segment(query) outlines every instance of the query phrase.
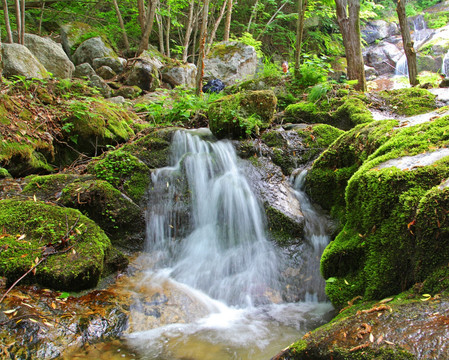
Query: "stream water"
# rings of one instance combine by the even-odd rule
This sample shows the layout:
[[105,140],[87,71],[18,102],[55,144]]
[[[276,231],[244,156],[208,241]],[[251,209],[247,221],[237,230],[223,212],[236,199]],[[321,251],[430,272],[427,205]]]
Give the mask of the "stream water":
[[301,173],[291,179],[306,220],[304,243],[298,248],[302,251],[295,259],[295,270],[304,292],[303,298],[293,303],[284,302],[282,295],[286,285],[283,279],[286,271],[293,271],[291,257],[267,238],[264,213],[241,170],[244,163],[238,159],[230,142],[205,140],[211,135],[207,130],[177,132],[172,143],[172,165],[153,172],[153,187],[149,196],[149,209],[147,219],[147,252],[138,259],[143,269],[132,281],[134,295],[130,307],[129,328],[121,343],[126,345],[126,351],[119,344],[110,351],[120,351],[120,357],[141,359],[242,360],[269,359],[310,330],[328,321],[332,308],[324,295],[324,282],[319,273],[319,258],[329,239],[326,233],[326,219],[317,213],[301,189],[305,174]]

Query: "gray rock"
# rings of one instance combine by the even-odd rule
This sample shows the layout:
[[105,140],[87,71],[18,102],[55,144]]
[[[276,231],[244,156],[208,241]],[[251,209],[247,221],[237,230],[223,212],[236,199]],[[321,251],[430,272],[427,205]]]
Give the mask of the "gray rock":
[[117,96],[121,96],[127,99],[133,99],[137,97],[142,93],[142,89],[137,86],[123,86],[118,89],[117,89],[115,93]]
[[79,78],[85,78],[85,77],[89,78],[94,75],[96,75],[95,71],[89,63],[82,63],[84,64],[77,65],[75,68],[74,77]]
[[365,64],[364,70],[365,68],[365,72],[366,80],[370,81],[375,79],[376,77],[377,79],[378,74],[375,68],[374,67],[366,66]]
[[113,70],[113,69],[108,66],[104,65],[99,68],[96,71],[99,76],[106,80],[109,80],[113,78],[116,74]]
[[388,42],[383,42],[377,46],[370,46],[364,54],[365,61],[365,65],[372,67],[377,71],[379,76],[381,75],[394,73],[397,61],[401,58],[402,52],[394,45]]
[[137,86],[143,90],[148,91],[153,91],[160,85],[158,74],[158,69],[149,62],[145,60],[139,59],[134,65],[128,74],[125,84],[131,86]]
[[121,104],[125,103],[126,100],[125,99],[123,96],[114,96],[116,97],[112,97],[108,99],[108,101],[116,104]]
[[167,67],[163,68],[162,73],[162,80],[168,83],[173,87],[181,85],[186,85],[189,87],[195,87],[196,67],[194,64],[189,63],[181,66]]
[[204,70],[205,73],[204,78],[205,81],[215,78],[222,80],[226,85],[231,85],[241,80],[253,77],[256,73],[258,63],[256,51],[255,51],[254,47],[238,42],[235,41],[231,42],[222,42],[214,45],[204,62],[205,69]]
[[51,39],[42,37],[32,34],[25,34],[24,39],[26,46],[46,69],[56,77],[61,78],[66,78],[70,79],[75,68],[74,64],[70,60],[60,45]]
[[93,75],[90,79],[90,85],[99,89],[100,93],[106,98],[107,98],[111,97],[112,91],[110,87],[107,84],[101,77],[97,75]]
[[73,59],[75,64],[81,64],[86,62],[92,65],[94,59],[98,58],[109,57],[118,57],[114,50],[110,46],[106,45],[100,37],[95,37],[87,40],[82,43],[77,49],[73,55]]
[[92,33],[94,30],[91,26],[85,23],[79,22],[70,22],[72,23],[63,24],[60,29],[61,37],[61,42],[63,49],[72,61],[72,50],[78,46],[82,41],[83,37],[89,33]]
[[107,66],[111,68],[115,73],[120,73],[123,71],[126,60],[122,58],[118,57],[104,57],[100,58],[95,58],[92,63],[93,69],[97,69],[103,66]]
[[49,77],[47,70],[31,52],[26,46],[18,44],[12,44],[2,43],[2,52],[3,76],[8,78],[16,75],[31,78],[43,79]]

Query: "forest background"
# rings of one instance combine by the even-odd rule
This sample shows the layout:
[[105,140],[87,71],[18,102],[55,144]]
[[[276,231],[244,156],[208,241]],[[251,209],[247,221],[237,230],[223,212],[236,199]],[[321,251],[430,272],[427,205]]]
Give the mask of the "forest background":
[[[60,26],[65,23],[77,21],[91,25],[93,30],[85,35],[86,39],[98,35],[108,39],[119,54],[129,58],[137,55],[151,44],[157,47],[162,54],[168,57],[197,64],[198,53],[201,46],[201,33],[206,30],[205,50],[206,55],[213,42],[231,39],[238,39],[255,47],[267,68],[276,63],[278,72],[282,61],[294,62],[298,39],[298,14],[304,14],[304,29],[301,41],[301,60],[310,71],[321,69],[326,72],[334,60],[346,54],[336,16],[334,0],[254,0],[250,1],[218,0],[209,4],[209,0],[120,0],[52,0],[46,1],[2,0],[3,15],[0,21],[1,37],[8,42],[8,28],[18,31],[20,40],[20,33],[24,31],[41,35],[47,35],[58,41]],[[362,23],[367,20],[378,19],[397,21],[395,0],[382,1],[360,1],[360,18]],[[406,3],[406,12],[409,17],[419,14],[425,9],[440,2],[439,0],[411,0]],[[208,27],[202,29],[203,24]]]

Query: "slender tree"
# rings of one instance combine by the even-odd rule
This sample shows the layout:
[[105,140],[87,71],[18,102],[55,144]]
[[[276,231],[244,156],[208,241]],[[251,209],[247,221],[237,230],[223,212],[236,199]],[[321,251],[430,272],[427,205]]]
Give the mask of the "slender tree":
[[148,4],[146,16],[145,21],[145,25],[144,29],[137,54],[138,55],[140,55],[143,51],[148,49],[149,43],[149,37],[151,33],[153,28],[155,15],[157,6],[158,0],[148,0]]
[[222,5],[220,9],[218,18],[217,19],[214,24],[207,46],[206,52],[206,56],[208,54],[215,39],[216,33],[224,15],[226,9],[227,1],[225,0]]
[[128,38],[121,13],[118,5],[117,0],[113,0],[113,3],[116,13],[119,23],[122,33],[124,44],[125,48],[128,53],[129,50],[129,43]]
[[201,29],[200,33],[199,48],[198,60],[197,64],[196,87],[196,94],[201,96],[202,92],[202,84],[204,73],[204,64],[205,50],[205,46],[207,35],[207,26],[209,6],[209,0],[203,0],[203,9]]
[[224,31],[224,35],[223,40],[225,41],[229,41],[230,35],[230,31],[232,12],[233,4],[233,0],[228,0],[227,3],[227,10],[225,24]]
[[396,9],[398,16],[400,27],[401,34],[403,42],[403,46],[407,62],[409,77],[409,81],[410,85],[414,86],[419,84],[417,77],[417,65],[416,54],[413,42],[411,38],[409,26],[408,24],[405,10],[406,0],[398,0]]
[[295,55],[295,59],[294,76],[299,79],[300,76],[300,59],[302,43],[304,25],[305,13],[307,6],[307,0],[297,0],[297,8],[298,16],[296,30],[296,40]]
[[[7,34],[7,43],[13,43],[12,31],[11,30],[9,19],[8,5],[7,0],[2,0],[3,6],[4,18],[6,34]],[[1,56],[1,51],[0,54]]]
[[365,91],[366,89],[366,83],[363,58],[361,46],[360,23],[360,0],[335,0],[336,6],[337,20],[343,39],[347,64],[347,75],[349,80],[359,80],[354,89]]
[[21,11],[20,0],[15,0],[16,21],[16,24],[18,36],[18,43],[21,43],[22,36],[21,33],[22,29],[21,20],[22,19],[21,15]]
[[191,34],[193,29],[194,19],[194,14],[195,0],[191,0],[189,4],[189,10],[187,23],[186,28],[183,45],[183,53],[182,58],[184,62],[187,62],[188,55],[188,51],[190,40]]
[[20,42],[23,46],[24,45],[25,27],[25,0],[21,0],[21,27],[20,38]]
[[137,0],[138,16],[138,21],[140,25],[142,34],[144,33],[145,25],[146,14],[144,0]]

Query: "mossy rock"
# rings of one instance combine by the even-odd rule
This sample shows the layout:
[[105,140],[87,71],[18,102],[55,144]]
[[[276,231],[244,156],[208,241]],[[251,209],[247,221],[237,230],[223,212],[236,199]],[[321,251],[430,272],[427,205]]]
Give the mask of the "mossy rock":
[[40,202],[26,201],[2,200],[0,204],[0,225],[4,230],[4,235],[0,241],[3,250],[0,255],[0,271],[2,275],[7,277],[9,284],[19,278],[41,259],[47,256],[46,260],[36,267],[36,273],[27,275],[23,281],[59,290],[72,291],[78,291],[96,286],[103,272],[106,259],[111,247],[110,240],[105,234],[94,222],[83,215],[77,210],[48,205]]
[[[323,124],[306,125],[302,124],[288,127],[289,131],[281,128],[267,130],[261,136],[262,142],[270,148],[266,155],[262,150],[263,155],[269,157],[276,165],[280,166],[285,175],[291,175],[295,169],[311,162],[341,135],[343,131],[329,125]],[[250,151],[247,153],[254,153]]]
[[[102,228],[111,240],[113,245],[125,248],[142,248],[143,238],[142,234],[145,232],[145,221],[142,210],[132,201],[106,181],[95,179],[97,180],[74,181],[64,188],[59,201],[65,206],[78,209],[84,214],[86,214]],[[135,245],[135,238],[140,236],[140,244]]]
[[1,167],[0,168],[0,179],[9,178],[11,178],[11,176],[7,170]]
[[[447,352],[447,327],[436,314],[448,307],[448,297],[442,297],[438,299],[417,297],[411,293],[403,293],[393,298],[385,299],[385,303],[366,302],[348,306],[346,310],[337,315],[334,320],[308,333],[301,339],[291,345],[272,359],[279,360],[320,360],[324,359],[347,360],[413,360],[422,359],[422,353],[434,359],[444,358]],[[434,347],[434,341],[443,344],[441,347]]]
[[60,198],[63,188],[75,180],[80,178],[80,176],[75,174],[52,174],[50,175],[43,175],[31,176],[27,178],[28,182],[24,188],[21,194],[22,195],[33,197],[35,196],[38,200],[45,201],[56,201]]
[[88,100],[72,100],[69,104],[69,109],[72,115],[65,120],[63,126],[68,141],[74,148],[86,154],[93,155],[98,152],[99,148],[109,145],[115,145],[128,140],[135,134],[130,125],[136,118],[122,106],[103,100],[97,100],[93,99]]
[[171,153],[170,148],[172,138],[175,132],[181,130],[181,128],[172,127],[154,131],[153,131],[148,134],[129,144],[124,145],[123,150],[135,156],[151,169],[159,168],[167,166],[170,164],[170,157]]
[[304,222],[298,222],[298,221],[266,203],[265,202],[264,206],[267,219],[267,226],[269,230],[271,235],[276,241],[279,245],[283,246],[287,246],[293,242],[297,242],[299,238],[303,235],[304,231]]
[[354,95],[348,92],[346,95],[342,89],[334,95],[338,95],[330,100],[325,99],[315,102],[309,102],[305,101],[290,105],[285,109],[285,116],[287,120],[295,123],[299,123],[303,122],[311,124],[320,123],[328,124],[343,130],[347,130],[351,129],[357,125],[374,121],[373,117],[366,104],[367,100],[363,95]]
[[119,149],[107,153],[91,162],[88,166],[88,172],[95,175],[98,178],[108,182],[117,189],[129,196],[134,202],[139,203],[148,189],[151,183],[150,170],[142,161],[125,150]]
[[344,196],[346,186],[348,181],[355,172],[363,163],[377,148],[388,140],[398,124],[397,120],[390,120],[386,121],[378,121],[358,126],[339,137],[328,149],[324,151],[314,163],[306,178],[306,191],[310,198],[324,209],[330,211],[334,217],[339,218],[342,222],[344,218],[345,199]]
[[219,139],[224,138],[238,139],[250,137],[253,134],[258,134],[260,130],[268,128],[272,121],[276,107],[277,99],[272,90],[263,90],[261,91],[251,91],[238,93],[233,95],[229,95],[219,99],[210,105],[208,113],[210,131]]
[[379,97],[383,98],[387,105],[391,108],[392,112],[398,114],[398,115],[411,116],[430,112],[436,109],[436,96],[427,90],[426,89],[411,87],[413,88],[407,88],[391,90],[385,90],[378,93]]
[[[425,276],[449,261],[448,252],[442,251],[436,255],[429,255],[429,249],[437,251],[445,242],[443,219],[431,204],[437,200],[432,195],[436,187],[449,177],[449,152],[445,147],[449,138],[449,127],[446,116],[435,121],[397,130],[371,155],[350,179],[346,188],[346,224],[343,230],[324,252],[321,263],[321,272],[326,279],[335,278],[338,285],[350,277],[358,293],[350,292],[344,297],[330,284],[326,286],[327,293],[333,303],[340,307],[357,294],[367,299],[377,299],[398,293],[410,287],[416,282],[425,280]],[[416,213],[420,206],[433,211],[434,216],[423,211]],[[416,225],[419,219],[420,224],[419,237]],[[441,200],[444,205],[445,197],[443,190]]]

